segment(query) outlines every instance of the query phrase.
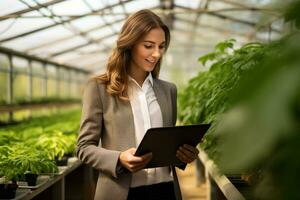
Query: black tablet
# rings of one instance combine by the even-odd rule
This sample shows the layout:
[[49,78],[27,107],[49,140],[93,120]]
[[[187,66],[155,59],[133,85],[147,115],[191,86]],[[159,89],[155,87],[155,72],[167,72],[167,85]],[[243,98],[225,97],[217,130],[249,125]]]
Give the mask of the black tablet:
[[184,164],[176,156],[176,152],[180,146],[184,144],[188,144],[194,146],[194,147],[200,142],[202,138],[209,128],[211,124],[203,124],[199,125],[194,125],[180,126],[170,127],[152,128],[148,130],[139,145],[135,154],[136,156],[140,156],[150,152],[154,153],[152,159],[145,168],[163,167],[173,165],[175,166]]

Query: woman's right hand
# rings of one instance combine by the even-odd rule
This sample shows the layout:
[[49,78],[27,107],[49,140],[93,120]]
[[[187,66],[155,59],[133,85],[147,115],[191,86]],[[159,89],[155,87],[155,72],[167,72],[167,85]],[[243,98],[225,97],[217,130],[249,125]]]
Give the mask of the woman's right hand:
[[131,172],[136,172],[142,169],[149,163],[152,158],[152,153],[148,153],[141,156],[134,156],[135,152],[136,152],[136,148],[131,148],[121,153],[119,157],[120,164]]

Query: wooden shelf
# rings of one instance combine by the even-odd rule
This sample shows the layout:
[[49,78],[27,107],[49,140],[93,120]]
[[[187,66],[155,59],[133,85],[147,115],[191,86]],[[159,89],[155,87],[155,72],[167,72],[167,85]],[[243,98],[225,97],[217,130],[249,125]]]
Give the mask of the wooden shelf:
[[22,189],[18,188],[16,197],[11,200],[36,200],[40,199],[47,200],[57,200],[74,199],[79,199],[92,200],[94,193],[94,181],[92,177],[93,169],[86,165],[81,163],[79,160],[75,159],[75,161],[70,164],[60,173],[52,177],[46,182],[36,189]]

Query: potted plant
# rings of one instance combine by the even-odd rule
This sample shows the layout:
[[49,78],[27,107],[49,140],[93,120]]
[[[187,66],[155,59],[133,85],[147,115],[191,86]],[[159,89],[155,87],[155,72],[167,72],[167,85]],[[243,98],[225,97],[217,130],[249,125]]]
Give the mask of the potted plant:
[[18,186],[16,182],[17,176],[17,170],[15,170],[12,166],[12,168],[7,165],[8,155],[10,154],[11,150],[9,146],[0,146],[0,199],[10,199],[15,197]]
[[6,177],[12,178],[18,180],[26,180],[29,186],[32,186],[36,184],[37,176],[42,173],[53,173],[57,171],[57,167],[54,162],[47,157],[47,153],[38,149],[34,146],[29,146],[25,143],[21,144],[22,143],[12,146],[11,151],[5,160],[4,165],[5,170],[4,173]]

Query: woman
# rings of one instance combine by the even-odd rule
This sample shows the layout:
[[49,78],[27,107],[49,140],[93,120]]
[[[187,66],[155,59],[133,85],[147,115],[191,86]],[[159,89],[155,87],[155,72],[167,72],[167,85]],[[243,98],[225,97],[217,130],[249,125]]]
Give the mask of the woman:
[[[116,47],[108,60],[106,73],[92,79],[88,83],[84,93],[81,125],[77,148],[77,154],[80,160],[100,171],[95,194],[95,200],[154,199],[175,199],[173,184],[173,178],[169,167],[165,167],[150,169],[143,169],[151,159],[151,153],[138,157],[134,155],[136,148],[143,137],[146,130],[152,127],[174,126],[176,122],[176,97],[177,93],[175,85],[158,79],[162,56],[169,46],[170,38],[170,33],[168,28],[157,15],[148,10],[141,10],[129,17],[123,26],[118,38]],[[191,163],[197,156],[198,150],[192,146],[184,145],[177,152],[177,157],[185,163]]]

